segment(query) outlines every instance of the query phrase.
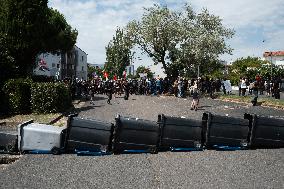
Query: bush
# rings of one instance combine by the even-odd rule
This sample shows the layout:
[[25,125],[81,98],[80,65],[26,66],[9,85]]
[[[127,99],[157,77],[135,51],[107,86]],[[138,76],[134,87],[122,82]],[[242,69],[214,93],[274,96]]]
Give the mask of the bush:
[[54,78],[48,76],[42,75],[32,75],[31,78],[33,82],[53,82],[54,80]]
[[2,91],[4,90],[0,90],[0,116],[3,115],[7,115],[9,112],[9,107],[7,95]]
[[17,114],[23,114],[30,113],[31,111],[31,105],[30,101],[31,93],[31,80],[27,79],[10,79],[5,83],[3,88],[4,94],[5,94],[7,99],[6,102],[8,101],[8,106],[10,113]]
[[69,88],[63,83],[33,83],[31,89],[31,97],[32,111],[35,113],[48,113],[63,112],[65,111],[72,106],[72,104],[70,92]]

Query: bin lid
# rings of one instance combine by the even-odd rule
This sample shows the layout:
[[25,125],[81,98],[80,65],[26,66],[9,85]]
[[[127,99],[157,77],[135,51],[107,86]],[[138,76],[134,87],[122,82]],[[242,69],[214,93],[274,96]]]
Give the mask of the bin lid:
[[97,120],[89,119],[85,119],[74,117],[71,121],[70,127],[72,128],[73,127],[77,127],[93,129],[106,130],[111,130],[112,128],[112,124],[110,123],[105,122]]
[[32,124],[29,124],[23,127],[24,132],[25,131],[30,130],[39,132],[56,133],[60,133],[65,129],[67,128],[65,127],[61,127],[55,126],[44,124],[34,123],[30,123]]
[[155,131],[155,132],[159,130],[159,128],[157,124],[155,122],[147,120],[137,118],[123,117],[120,116],[118,122],[119,120],[119,124],[121,128],[122,127],[126,129],[132,129],[137,130],[135,129],[142,130]]

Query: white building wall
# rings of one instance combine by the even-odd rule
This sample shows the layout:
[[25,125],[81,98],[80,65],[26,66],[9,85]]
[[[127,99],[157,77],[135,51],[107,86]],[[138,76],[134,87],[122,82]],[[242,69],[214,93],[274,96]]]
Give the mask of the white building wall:
[[87,80],[87,54],[79,48],[76,45],[75,48],[76,52],[77,50],[77,54],[78,58],[77,56],[76,69],[76,78],[80,79]]
[[281,56],[271,56],[273,57],[270,56],[264,57],[264,59],[270,62],[271,62],[272,59],[272,63],[275,65],[280,66],[284,66],[284,56],[283,55]]
[[[42,75],[55,77],[58,75],[59,78],[57,79],[60,79],[61,58],[61,54],[41,53],[37,58],[36,66],[34,70],[34,74],[37,75]],[[45,64],[45,65],[42,64],[42,60]],[[43,67],[47,68],[48,69],[43,69]]]

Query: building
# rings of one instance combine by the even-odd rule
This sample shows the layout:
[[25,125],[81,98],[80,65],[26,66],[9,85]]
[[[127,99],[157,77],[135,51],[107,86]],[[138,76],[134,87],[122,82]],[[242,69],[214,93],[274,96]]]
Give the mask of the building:
[[264,52],[263,57],[263,59],[268,61],[277,66],[281,66],[284,67],[284,51],[276,51],[274,52]]
[[60,79],[61,78],[57,78],[60,77],[61,63],[61,54],[59,53],[55,54],[47,53],[43,53],[39,55],[36,60],[36,66],[34,70],[34,74],[37,75],[43,75]]
[[78,78],[79,79],[87,80],[87,55],[85,52],[75,45],[73,49],[67,53],[63,53],[59,52],[54,54],[50,53],[43,53],[38,56],[36,62],[36,66],[34,70],[34,74],[37,75],[43,75],[57,79],[71,78],[72,79]]
[[135,75],[134,65],[128,65],[130,66],[126,66],[125,70],[126,72],[126,76],[133,75]]
[[76,46],[74,48],[75,51],[76,63],[75,77],[79,79],[87,80],[87,53],[86,53],[82,50]]

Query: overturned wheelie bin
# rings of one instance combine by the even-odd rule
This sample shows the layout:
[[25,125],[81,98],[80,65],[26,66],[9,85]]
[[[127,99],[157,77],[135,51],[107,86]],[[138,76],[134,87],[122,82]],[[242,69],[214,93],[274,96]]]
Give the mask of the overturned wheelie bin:
[[205,144],[208,149],[213,148],[223,150],[233,150],[244,149],[248,148],[251,128],[249,119],[244,119],[225,116],[218,115],[214,115],[208,112],[207,112],[203,114],[202,121],[206,121],[206,125]]
[[64,152],[65,145],[66,131],[66,127],[59,127],[50,125],[35,123],[34,124],[33,120],[23,123],[18,126],[18,148],[21,153],[46,153],[59,154],[63,152]]
[[85,119],[79,118],[75,116],[69,116],[67,123],[67,135],[66,148],[67,152],[72,153],[76,153],[79,155],[101,155],[108,154],[111,150],[111,143],[113,132],[113,124],[97,120],[91,119]]
[[283,148],[284,146],[284,119],[273,118],[255,115],[246,114],[247,117],[251,120],[252,128],[250,139],[250,144],[251,148]]
[[159,149],[162,151],[168,150],[175,151],[187,151],[202,150],[204,139],[203,141],[204,135],[203,122],[200,120],[195,120],[176,117],[172,117],[166,116],[162,114],[158,116],[158,123],[160,124],[161,132],[160,142]]
[[156,122],[135,118],[123,117],[117,115],[116,120],[114,132],[113,147],[112,149],[114,154],[125,153],[141,153],[145,152],[156,153],[158,152],[158,146],[160,133],[160,129]]
[[18,138],[18,132],[16,131],[0,131],[0,153],[15,154],[19,153],[18,152],[18,142],[17,144]]

